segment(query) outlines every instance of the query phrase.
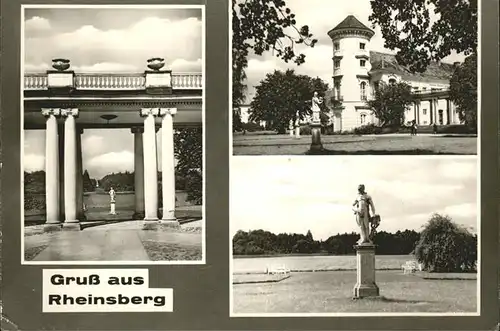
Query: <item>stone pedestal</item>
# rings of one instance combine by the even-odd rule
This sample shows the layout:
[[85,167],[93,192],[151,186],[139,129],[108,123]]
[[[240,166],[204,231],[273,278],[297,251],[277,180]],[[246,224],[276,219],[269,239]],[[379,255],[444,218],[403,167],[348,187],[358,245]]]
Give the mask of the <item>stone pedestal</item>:
[[357,273],[357,282],[353,290],[353,298],[358,299],[366,297],[379,297],[379,289],[375,281],[375,245],[371,244],[354,245],[356,251]]
[[295,128],[295,136],[296,138],[300,138],[300,126],[297,125]]
[[115,204],[115,202],[111,202],[110,205],[110,214],[115,215],[116,215]]
[[321,141],[321,123],[319,122],[314,122],[310,123],[312,139],[310,149],[313,152],[315,152],[323,150],[323,147]]

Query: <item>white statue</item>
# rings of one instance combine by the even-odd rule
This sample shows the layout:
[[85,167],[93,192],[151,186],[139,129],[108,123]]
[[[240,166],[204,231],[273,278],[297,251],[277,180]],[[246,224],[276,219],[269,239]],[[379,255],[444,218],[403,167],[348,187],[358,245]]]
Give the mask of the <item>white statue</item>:
[[315,123],[319,123],[320,121],[320,104],[324,103],[323,102],[323,98],[318,96],[318,92],[315,91],[313,95],[312,102],[312,122]]
[[115,207],[115,200],[116,194],[113,188],[111,187],[109,192],[110,198],[110,214],[114,215],[116,214]]
[[[372,240],[375,230],[378,226],[380,222],[380,218],[375,212],[375,208],[372,197],[365,192],[365,186],[362,184],[358,186],[358,194],[353,204],[353,210],[356,217],[356,221],[360,229],[360,239],[357,244],[373,244]],[[370,231],[370,224],[373,219],[373,223],[372,231]],[[373,217],[370,216],[370,208],[372,213]]]

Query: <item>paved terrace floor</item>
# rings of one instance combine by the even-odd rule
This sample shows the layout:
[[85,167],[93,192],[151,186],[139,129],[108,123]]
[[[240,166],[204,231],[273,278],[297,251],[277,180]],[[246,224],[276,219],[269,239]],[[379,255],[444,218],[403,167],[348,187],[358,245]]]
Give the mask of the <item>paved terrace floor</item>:
[[142,221],[129,221],[86,227],[80,231],[64,231],[48,233],[43,233],[43,226],[28,227],[24,234],[25,254],[27,260],[38,261],[150,261],[151,257],[146,248],[148,243],[168,244],[172,250],[194,250],[201,251],[202,243],[201,220],[182,224],[179,229],[163,229],[146,231],[142,229]]

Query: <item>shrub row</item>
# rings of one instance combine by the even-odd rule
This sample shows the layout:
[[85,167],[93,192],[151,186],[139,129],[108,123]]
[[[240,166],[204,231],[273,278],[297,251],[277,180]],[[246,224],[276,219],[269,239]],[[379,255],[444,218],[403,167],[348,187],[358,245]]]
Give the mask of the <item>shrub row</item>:
[[40,195],[26,194],[24,197],[24,209],[27,211],[40,211],[45,210],[46,206],[45,197],[44,195]]

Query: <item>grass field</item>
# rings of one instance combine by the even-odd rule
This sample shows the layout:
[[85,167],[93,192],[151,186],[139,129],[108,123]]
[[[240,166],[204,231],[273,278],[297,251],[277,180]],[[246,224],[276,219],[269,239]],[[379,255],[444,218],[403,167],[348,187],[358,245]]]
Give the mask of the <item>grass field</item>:
[[405,275],[400,271],[378,271],[376,277],[382,298],[375,300],[370,299],[352,300],[352,292],[356,279],[356,271],[331,271],[312,273],[292,273],[290,278],[274,283],[250,284],[233,284],[233,313],[240,314],[291,313],[333,313],[418,312],[440,312],[444,313],[459,312],[476,312],[477,306],[476,292],[477,282],[473,280],[425,280],[415,275]]
[[[279,266],[284,265],[292,271],[349,270],[356,270],[356,258],[354,255],[348,256],[336,256],[332,255],[322,256],[306,255],[304,256],[290,256],[268,257],[233,258],[233,273],[249,273],[264,272],[267,267]],[[401,269],[401,265],[406,261],[415,259],[410,255],[376,255],[376,265],[377,269]]]
[[[388,134],[386,135],[366,135],[362,136],[352,135],[322,135],[321,139],[325,150],[324,154],[438,154],[465,154],[470,155],[477,154],[477,138],[472,136],[425,135],[413,136],[402,134]],[[233,135],[233,155],[300,155],[308,152],[311,141],[311,136],[303,136],[295,138],[288,135],[264,134],[253,133],[244,135],[238,133]]]

